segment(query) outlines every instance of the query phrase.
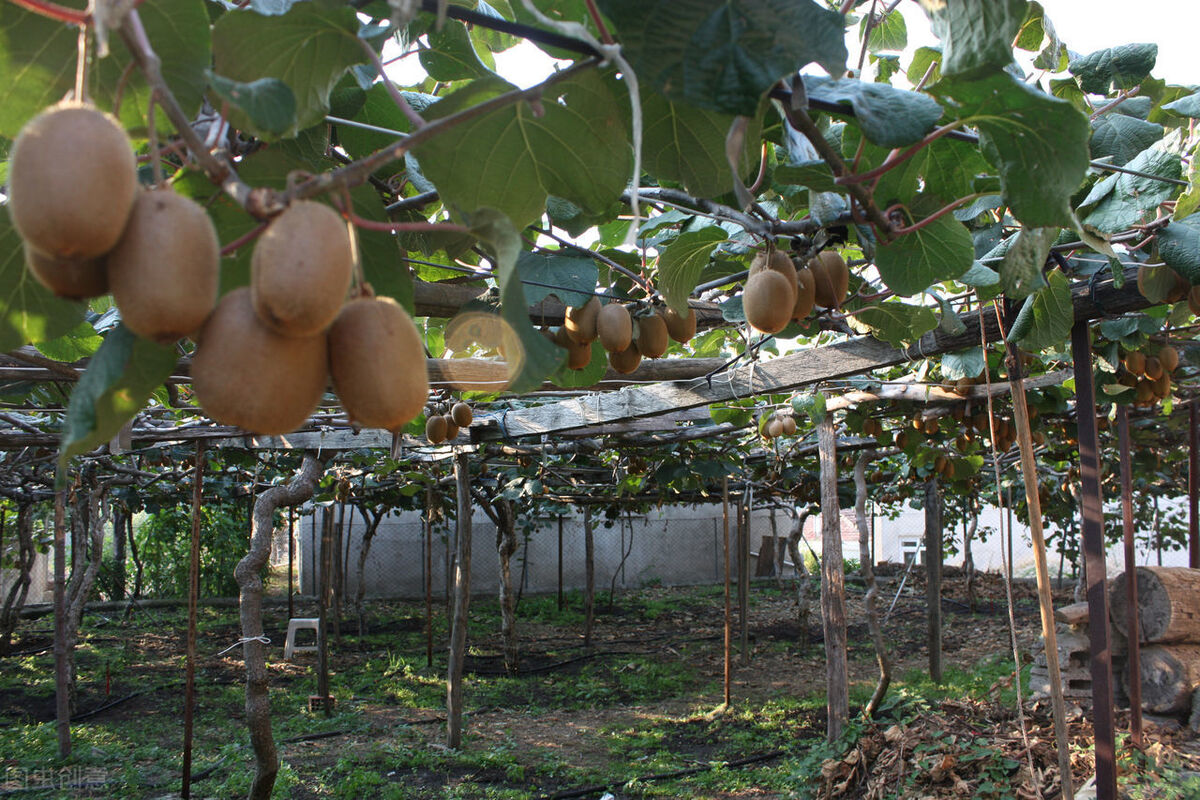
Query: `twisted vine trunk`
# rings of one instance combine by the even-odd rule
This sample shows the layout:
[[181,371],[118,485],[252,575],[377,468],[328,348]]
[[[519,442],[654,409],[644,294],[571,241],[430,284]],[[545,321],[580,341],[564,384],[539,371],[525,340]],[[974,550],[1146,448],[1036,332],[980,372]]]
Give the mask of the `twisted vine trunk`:
[[310,498],[324,469],[323,461],[306,452],[299,472],[290,483],[273,487],[260,494],[254,504],[251,541],[248,554],[237,564],[235,575],[240,591],[240,612],[246,680],[245,712],[247,725],[256,759],[256,773],[248,795],[251,800],[269,800],[278,771],[278,757],[271,730],[265,645],[256,638],[263,636],[262,594],[263,590],[262,571],[269,559],[273,529],[273,516],[277,508],[301,504]]
[[978,527],[979,517],[979,508],[975,503],[973,498],[971,505],[972,517],[964,530],[963,546],[964,552],[963,568],[966,575],[966,588],[969,607],[972,613],[976,612],[978,601],[976,587],[976,572],[972,549],[972,543]]
[[515,675],[518,671],[519,650],[516,623],[515,595],[513,591],[512,579],[511,560],[519,545],[515,530],[515,506],[511,500],[498,498],[493,503],[496,527],[496,546],[499,562],[500,579],[499,584],[499,601],[501,613],[501,628],[505,669],[508,674]]
[[100,568],[102,553],[104,520],[99,514],[100,504],[106,487],[97,486],[92,475],[88,485],[77,486],[71,524],[73,544],[72,570],[65,588],[65,643],[69,706],[71,713],[75,713],[78,693],[75,653],[79,630],[86,603]]
[[808,509],[802,510],[797,508],[787,540],[787,550],[797,574],[797,602],[798,624],[800,629],[799,644],[803,647],[807,647],[810,641],[809,627],[811,616],[812,584],[811,576],[799,547],[799,542],[802,537],[804,526],[811,513]]
[[854,468],[854,479],[856,490],[856,520],[859,536],[860,570],[867,590],[864,599],[868,627],[875,651],[880,673],[876,687],[864,710],[865,717],[871,718],[879,707],[890,685],[891,675],[890,661],[883,637],[876,604],[878,588],[873,569],[873,557],[870,546],[870,530],[866,512],[867,490],[865,471],[867,463],[874,456],[873,452],[865,451],[859,455]]
[[[6,655],[11,648],[11,641],[20,619],[20,613],[26,601],[31,580],[31,574],[36,556],[32,533],[33,527],[32,505],[24,504],[18,510],[16,521],[16,534],[17,554],[14,569],[16,573],[15,581],[5,594],[0,610],[0,656]],[[3,549],[0,547],[0,560],[3,556]]]
[[365,585],[365,566],[374,537],[380,523],[385,515],[385,511],[378,509],[369,510],[360,505],[358,507],[366,525],[362,538],[355,572],[356,580],[355,610],[358,623],[358,634],[361,638],[367,631],[364,609]]

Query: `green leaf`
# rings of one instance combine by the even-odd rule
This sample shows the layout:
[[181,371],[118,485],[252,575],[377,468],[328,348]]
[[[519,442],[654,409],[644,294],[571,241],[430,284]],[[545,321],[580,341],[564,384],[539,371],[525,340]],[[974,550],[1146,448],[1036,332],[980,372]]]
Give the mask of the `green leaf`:
[[[426,175],[438,187],[444,202],[466,214],[482,206],[500,209],[522,228],[542,215],[548,194],[554,194],[592,213],[606,212],[627,185],[632,157],[625,131],[624,117],[610,87],[611,80],[593,72],[585,72],[547,88],[539,112],[523,102],[502,107],[451,128],[420,146],[417,152]],[[514,89],[500,79],[480,79],[429,106],[427,119],[441,119]]]
[[489,52],[485,50],[486,56],[492,63],[491,68],[483,63],[464,24],[455,20],[445,20],[440,29],[429,33],[429,48],[421,50],[419,54],[420,63],[430,77],[437,81],[447,82],[485,77],[491,75],[494,62]]
[[1152,43],[1138,43],[1103,49],[1071,60],[1068,66],[1070,73],[1076,76],[1083,91],[1089,94],[1108,94],[1111,90],[1130,89],[1139,85],[1150,73],[1156,63],[1158,46]]
[[1012,237],[999,268],[1001,287],[1008,296],[1014,299],[1023,298],[1044,287],[1047,283],[1043,277],[1043,270],[1052,245],[1060,231],[1056,228],[1022,228]]
[[847,319],[853,329],[861,333],[868,333],[894,347],[899,347],[916,340],[938,326],[938,319],[929,307],[890,301],[860,308]]
[[[906,49],[908,40],[906,22],[904,16],[894,8],[885,15],[875,18],[867,39],[867,47],[869,52],[876,53],[883,51],[902,51]],[[864,16],[859,28],[859,39],[861,42],[863,32],[872,16]]]
[[1074,323],[1074,314],[1069,279],[1057,268],[1047,276],[1048,285],[1032,297],[1032,324],[1027,332],[1016,341],[1022,349],[1033,352],[1060,346],[1065,342]]
[[902,147],[919,141],[936,123],[943,113],[941,106],[933,99],[921,93],[899,89],[885,84],[849,79],[836,80],[825,76],[804,75],[805,92],[810,99],[833,103],[848,104],[853,110],[858,124],[869,141],[882,147]]
[[966,326],[959,317],[958,314],[948,299],[938,297],[938,301],[940,308],[940,316],[938,326],[939,330],[951,336],[962,334],[966,331]]
[[609,366],[608,355],[599,341],[594,341],[591,348],[591,358],[587,366],[580,370],[570,369],[565,362],[550,378],[550,381],[561,388],[583,388],[595,386],[605,375]]
[[1196,92],[1161,106],[1162,111],[1172,116],[1196,119],[1200,118],[1200,92]]
[[[359,159],[394,143],[401,135],[411,132],[412,124],[393,100],[385,83],[379,82],[372,85],[364,94],[364,103],[352,119],[358,122],[397,132],[392,134],[367,130],[351,126],[336,125],[338,141],[352,158]],[[423,113],[437,98],[433,96],[412,92],[400,92],[406,101],[419,113]]]
[[1200,210],[1200,143],[1196,144],[1189,155],[1189,165],[1187,179],[1190,185],[1177,199],[1175,209],[1172,215],[1172,219],[1177,220],[1185,219]]
[[[321,122],[328,110],[331,91],[350,67],[368,60],[357,35],[358,19],[353,8],[315,1],[298,3],[281,15],[265,16],[253,11],[228,11],[213,26],[213,58],[215,72],[231,80],[249,82],[264,78],[277,78],[291,88],[296,102],[296,122],[287,130],[290,135]],[[259,129],[244,113],[231,114],[231,122],[236,126],[266,137],[269,132]]]
[[1162,261],[1194,285],[1200,284],[1200,213],[1196,213],[1184,219],[1173,221],[1158,233],[1156,241],[1159,255]]
[[1125,164],[1161,139],[1165,130],[1162,126],[1133,117],[1120,114],[1107,113],[1102,115],[1092,122],[1093,129],[1090,146],[1091,156],[1095,159],[1111,158],[1112,162],[1119,166]]
[[983,154],[999,169],[1005,201],[1016,218],[1027,225],[1035,227],[1072,227],[1074,223],[1069,200],[1085,176],[1089,159],[1087,144],[1090,131],[1088,119],[1068,102],[1051,97],[1004,72],[978,81],[944,80],[930,90],[942,98],[956,118],[979,129]]
[[974,249],[970,233],[962,223],[948,215],[939,218],[919,229],[902,235],[890,243],[877,245],[876,264],[882,281],[898,295],[906,296],[918,293],[939,282],[959,278],[974,264]]
[[913,53],[912,60],[906,73],[909,83],[915,86],[919,84],[929,70],[931,65],[935,65],[924,85],[929,86],[937,82],[941,76],[940,68],[943,58],[942,48],[938,47],[923,46],[917,48]]
[[842,16],[810,0],[600,0],[599,6],[615,25],[624,52],[641,79],[670,98],[726,114],[754,116],[761,98],[780,79],[815,61],[833,76],[843,73],[847,57]]
[[981,347],[974,347],[966,350],[944,354],[941,358],[941,366],[943,379],[947,381],[956,381],[963,378],[972,379],[982,374],[985,364],[983,353]]
[[[644,169],[661,181],[679,181],[692,195],[709,198],[724,194],[732,190],[730,170],[725,154],[725,139],[735,117],[679,102],[671,102],[658,92],[644,91],[642,95],[644,129],[642,147]],[[739,177],[750,178],[758,167],[761,124],[757,115],[750,122],[739,166]]]
[[598,267],[592,258],[552,253],[534,253],[524,250],[517,259],[517,267],[524,286],[524,292],[530,305],[536,304],[553,294],[564,304],[570,306],[580,306],[587,302],[594,293],[598,279]]
[[27,344],[52,340],[72,330],[79,322],[86,307],[83,303],[64,300],[56,297],[30,274],[25,265],[23,245],[19,236],[11,224],[7,207],[0,206],[0,352],[6,352]]
[[510,382],[507,390],[518,394],[534,390],[549,376],[555,373],[565,361],[566,352],[552,343],[532,326],[529,316],[529,307],[516,265],[522,246],[520,235],[511,221],[499,211],[484,208],[472,214],[470,220],[472,233],[490,247],[495,263],[496,278],[500,291],[500,315],[519,340],[521,353],[508,355],[510,370]]
[[954,2],[934,2],[923,0],[922,5],[930,19],[933,32],[942,42],[945,56],[941,67],[942,75],[948,77],[978,77],[1004,68],[1012,62],[1012,44],[1026,16],[1028,0],[958,0]]
[[88,452],[112,438],[144,405],[154,390],[170,375],[176,364],[177,352],[173,346],[162,346],[137,337],[122,324],[109,332],[72,392],[60,447],[60,466],[74,455]]
[[727,232],[719,226],[709,226],[696,231],[680,234],[659,256],[657,268],[657,285],[668,305],[679,313],[686,313],[688,297],[694,288],[716,245],[727,238]]
[[[1160,203],[1172,197],[1177,191],[1172,184],[1152,178],[1117,172],[1101,180],[1079,207],[1079,212],[1085,215],[1081,222],[1089,228],[1102,233],[1115,233],[1152,220],[1156,217]],[[1177,180],[1183,172],[1179,156],[1155,146],[1143,151],[1126,165],[1128,169]]]
[[823,421],[827,413],[826,398],[822,392],[813,392],[794,396],[791,401],[791,405],[795,413],[808,416],[815,425]]
[[85,321],[75,326],[71,331],[64,335],[48,341],[38,342],[37,348],[42,354],[57,361],[71,363],[91,356],[97,351],[104,341],[102,337],[98,335],[91,324]]
[[219,97],[242,111],[256,128],[274,136],[280,136],[292,128],[296,118],[295,98],[290,88],[280,80],[273,78],[265,78],[247,83],[233,81],[216,74],[210,74],[210,81],[214,91]]
[[773,177],[776,184],[803,186],[813,191],[820,192],[845,192],[845,187],[838,185],[827,162],[820,160],[781,165],[774,170]]
[[968,270],[956,280],[961,283],[971,287],[978,287],[998,285],[1000,281],[999,273],[976,260]]
[[1152,266],[1144,266],[1140,268],[1137,282],[1139,292],[1152,304],[1164,303],[1169,296],[1174,292],[1177,284],[1177,275],[1183,273],[1176,273],[1170,264]]

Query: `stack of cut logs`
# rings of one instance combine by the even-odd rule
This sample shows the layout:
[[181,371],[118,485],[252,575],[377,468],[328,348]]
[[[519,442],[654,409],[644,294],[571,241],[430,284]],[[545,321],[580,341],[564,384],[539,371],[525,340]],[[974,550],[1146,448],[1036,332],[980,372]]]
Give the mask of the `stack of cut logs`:
[[[1090,668],[1090,649],[1088,627],[1088,607],[1086,603],[1076,603],[1055,610],[1057,648],[1064,697],[1081,702],[1090,702],[1092,695],[1092,682]],[[1035,696],[1049,696],[1051,692],[1044,643],[1039,640],[1031,672],[1031,689]],[[1123,666],[1126,657],[1124,637],[1115,633],[1112,643],[1114,671]]]

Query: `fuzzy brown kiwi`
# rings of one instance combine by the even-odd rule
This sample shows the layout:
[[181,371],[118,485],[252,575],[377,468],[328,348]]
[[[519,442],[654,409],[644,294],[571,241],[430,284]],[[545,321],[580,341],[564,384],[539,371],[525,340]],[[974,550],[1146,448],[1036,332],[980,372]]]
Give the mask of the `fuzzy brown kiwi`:
[[1173,372],[1178,367],[1179,361],[1179,355],[1177,349],[1169,345],[1165,345],[1159,349],[1157,357],[1165,372],[1169,373]]
[[795,265],[787,254],[778,250],[772,250],[769,254],[764,252],[758,252],[752,260],[748,273],[748,277],[767,269],[778,272],[789,280],[789,284],[794,286],[796,282],[796,272]]
[[668,307],[664,314],[665,320],[670,338],[679,343],[685,343],[695,336],[697,325],[695,310],[689,306],[686,314],[681,314],[674,309]]
[[576,344],[589,344],[597,339],[597,319],[602,306],[598,297],[593,296],[584,305],[577,307],[567,307],[565,314],[564,327],[567,333]]
[[746,282],[743,294],[743,307],[746,319],[754,328],[764,333],[773,334],[782,330],[790,322],[794,305],[793,290],[786,277],[775,271],[763,270],[749,277]]
[[163,343],[168,343],[197,331],[215,306],[218,292],[220,247],[216,232],[208,215],[199,204],[168,189],[142,191],[137,198],[122,237],[106,258],[110,288],[125,325],[140,336]]
[[781,418],[783,436],[784,434],[790,436],[795,434],[797,430],[797,425],[793,416],[786,415]]
[[823,250],[808,263],[814,277],[816,304],[826,308],[840,307],[847,297],[848,292],[849,270],[844,260],[836,251]]
[[446,435],[446,417],[435,414],[428,417],[425,431],[428,442],[435,445],[445,441]]
[[105,254],[118,242],[134,202],[137,186],[136,161],[130,140],[115,117],[84,104],[65,102],[42,111],[23,127],[12,146],[8,182],[9,211],[16,230],[35,250],[50,257],[86,260]]
[[351,419],[360,425],[397,431],[420,414],[428,396],[427,370],[422,336],[405,310],[391,298],[365,296],[347,302],[328,331],[330,372],[335,391]]
[[597,322],[597,333],[603,347],[610,353],[619,353],[627,349],[633,340],[632,319],[627,309],[618,303],[610,303],[603,306],[598,313]]
[[249,287],[240,287],[223,297],[201,329],[191,367],[194,391],[204,412],[217,422],[240,427],[259,434],[276,435],[287,433],[299,427],[315,409],[325,390],[328,378],[328,356],[326,336],[284,337],[264,325],[253,310]]
[[1123,362],[1127,370],[1136,375],[1141,375],[1145,373],[1146,360],[1145,356],[1139,351],[1131,351],[1126,354]]
[[464,402],[458,402],[452,407],[450,415],[455,424],[461,428],[467,428],[473,423],[473,412],[470,406]]
[[815,278],[810,268],[804,267],[796,271],[797,285],[795,302],[792,315],[793,321],[799,322],[808,317],[815,305]]
[[555,330],[551,340],[557,345],[568,352],[567,367],[576,371],[582,369],[590,363],[592,346],[588,344],[578,343],[572,339],[564,324]]
[[766,431],[768,436],[771,438],[779,438],[783,433],[783,422],[778,416],[772,415],[767,425]]
[[940,424],[937,417],[932,417],[924,421],[923,428],[924,433],[928,435],[933,435],[938,433],[940,429]]
[[638,330],[636,341],[639,352],[646,358],[659,358],[665,353],[669,344],[669,335],[665,320],[659,311],[652,308],[649,313],[638,316],[637,320]]
[[1149,380],[1155,380],[1159,378],[1165,373],[1162,365],[1158,358],[1154,356],[1146,356],[1143,373]]
[[1189,293],[1191,289],[1191,285],[1189,281],[1181,275],[1172,270],[1175,278],[1175,282],[1173,287],[1168,293],[1165,299],[1167,303],[1175,303],[1184,299]]
[[443,418],[446,425],[446,432],[445,441],[454,441],[458,436],[461,428],[456,424],[450,415],[444,415]]
[[255,310],[266,324],[281,334],[295,336],[307,336],[324,331],[338,315],[350,284],[353,266],[350,237],[342,217],[329,206],[313,201],[299,201],[291,205],[274,220],[255,244],[251,267],[251,291]]
[[621,374],[629,374],[635,371],[640,363],[642,356],[638,349],[636,344],[631,343],[623,351],[617,352],[610,352],[608,357],[610,365],[615,371]]
[[1152,381],[1154,388],[1154,393],[1157,400],[1164,400],[1169,396],[1171,387],[1170,375],[1165,372]]
[[83,260],[58,258],[38,252],[26,242],[24,248],[26,267],[38,282],[60,297],[75,300],[81,300],[106,294],[108,290],[107,266],[103,257]]

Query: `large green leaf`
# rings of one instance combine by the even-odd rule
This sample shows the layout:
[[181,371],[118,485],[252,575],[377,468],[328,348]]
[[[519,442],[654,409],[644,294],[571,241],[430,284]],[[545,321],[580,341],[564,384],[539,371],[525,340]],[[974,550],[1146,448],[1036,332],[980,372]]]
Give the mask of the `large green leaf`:
[[1158,233],[1156,240],[1159,255],[1164,262],[1194,285],[1200,284],[1200,212],[1180,220],[1173,221]]
[[895,88],[885,84],[849,79],[834,79],[823,76],[806,75],[804,79],[806,93],[810,99],[849,105],[868,140],[882,147],[895,148],[915,143],[931,130],[943,113],[941,106],[927,95]]
[[[0,5],[0,135],[14,136],[27,119],[73,90],[77,42],[76,29],[6,3]],[[205,72],[211,61],[210,30],[203,0],[148,0],[138,8],[149,41],[161,59],[163,76],[175,97],[189,115],[199,109],[206,83]],[[109,37],[111,52],[108,58],[98,60],[91,92],[99,107],[111,110],[120,81],[131,61],[127,50],[118,34]],[[144,129],[149,94],[143,76],[135,69],[124,80],[120,118],[127,128]],[[170,129],[165,116],[158,115],[159,131]]]
[[984,369],[985,361],[981,347],[975,347],[966,350],[944,354],[941,358],[942,378],[947,381],[954,381],[964,378],[970,379],[979,376]]
[[1048,285],[1030,298],[1032,320],[1027,332],[1016,341],[1021,348],[1033,352],[1060,346],[1065,342],[1074,323],[1074,314],[1069,281],[1057,267],[1047,277]]
[[19,236],[11,224],[7,207],[0,206],[0,352],[5,352],[30,343],[36,343],[54,339],[70,331],[79,323],[85,308],[84,304],[65,300],[56,297],[33,278],[26,268],[23,247]]
[[[364,92],[364,102],[353,117],[354,121],[397,132],[395,135],[351,126],[337,126],[337,140],[352,158],[359,159],[392,144],[402,135],[411,131],[412,125],[402,110],[398,107],[384,83],[377,82]],[[403,98],[420,114],[438,98],[431,95],[402,91]]]
[[565,361],[566,351],[556,346],[533,327],[529,317],[529,305],[520,278],[517,262],[522,246],[520,235],[509,219],[496,210],[484,208],[472,214],[470,220],[472,233],[490,248],[495,264],[496,277],[500,292],[500,315],[519,339],[521,352],[518,357],[508,354],[510,369],[514,369],[507,390],[518,394],[531,391],[539,387],[545,379],[556,372]]
[[1171,116],[1189,118],[1195,119],[1200,118],[1200,92],[1196,92],[1162,105],[1161,110]]
[[[642,94],[644,128],[642,145],[644,169],[659,180],[679,182],[693,195],[701,197],[715,197],[729,192],[733,189],[729,166],[725,156],[725,139],[735,117],[683,103],[673,103],[657,92],[647,91]],[[739,166],[739,175],[745,180],[758,166],[761,124],[756,116],[750,120]]]
[[[524,103],[511,104],[448,129],[416,149],[426,176],[436,185],[446,203],[467,214],[480,207],[500,208],[518,227],[527,225],[543,213],[548,193],[559,196],[594,214],[606,211],[627,185],[632,156],[620,107],[610,87],[611,80],[593,72],[585,72],[548,88],[538,111]],[[500,79],[484,79],[473,82],[429,107],[429,119],[445,118],[514,88]]]
[[946,77],[976,77],[1002,69],[1012,62],[1012,44],[1026,16],[1028,0],[957,0],[953,2],[936,2],[932,0],[922,0],[922,4],[930,18],[932,30],[943,43],[944,55],[941,72]]
[[1043,274],[1043,269],[1051,247],[1059,232],[1058,228],[1022,228],[1011,239],[1004,253],[999,268],[1001,288],[1010,298],[1019,299],[1043,288],[1046,284]]
[[[1079,213],[1087,215],[1081,220],[1085,226],[1101,233],[1116,233],[1137,224],[1142,224],[1155,218],[1160,203],[1172,197],[1177,190],[1172,184],[1149,177],[1124,173],[1116,173],[1101,180],[1079,206]],[[1143,151],[1126,165],[1129,169],[1153,176],[1175,179],[1181,177],[1182,167],[1179,156],[1156,146]]]
[[1130,89],[1140,84],[1149,74],[1157,60],[1157,43],[1137,43],[1103,49],[1071,60],[1068,67],[1069,71],[1076,76],[1083,91],[1089,94],[1106,94],[1111,90]]
[[680,234],[659,256],[657,270],[657,287],[670,307],[682,314],[686,312],[688,298],[709,260],[716,245],[727,238],[726,230],[717,226],[709,226],[696,231]]
[[1164,131],[1162,126],[1127,115],[1110,113],[1102,115],[1092,122],[1093,129],[1090,147],[1092,159],[1111,158],[1112,163],[1119,165],[1125,164],[1162,138]]
[[[316,0],[295,4],[285,14],[265,16],[254,11],[229,11],[213,25],[213,56],[215,72],[233,81],[249,82],[264,78],[278,78],[290,87],[296,99],[296,122],[287,133],[292,134],[319,123],[328,111],[330,93],[348,68],[368,60],[357,36],[358,19],[352,8]],[[246,115],[239,112],[230,115],[234,125],[267,137],[269,132],[257,129]]]
[[600,9],[613,21],[625,53],[640,78],[673,100],[728,114],[753,116],[763,95],[780,79],[815,61],[834,76],[842,73],[847,58],[842,16],[810,0],[599,0]]
[[567,306],[580,306],[587,302],[595,291],[598,279],[598,269],[595,260],[583,256],[552,253],[534,253],[524,250],[518,258],[517,265],[527,301],[533,306],[552,294]]
[[868,333],[894,347],[900,347],[917,340],[923,335],[937,327],[938,321],[933,311],[928,307],[893,301],[867,306],[858,310],[846,318],[853,329],[862,333]]
[[490,52],[484,49],[483,54],[491,63],[486,65],[481,59],[464,24],[455,20],[446,20],[439,29],[429,33],[429,48],[420,50],[419,59],[429,76],[435,80],[444,82],[485,77],[491,74],[495,64]]
[[974,249],[970,233],[964,225],[951,216],[946,215],[887,244],[878,244],[876,251],[876,264],[882,281],[898,295],[906,296],[918,293],[937,283],[958,278],[970,269],[974,262]]
[[177,354],[174,346],[162,346],[136,336],[122,324],[109,332],[71,394],[60,449],[60,463],[74,455],[84,453],[111,439],[144,405],[152,393],[171,373],[177,361]]
[[213,73],[210,77],[214,92],[221,98],[245,113],[255,127],[272,135],[279,136],[290,130],[294,124],[296,116],[295,97],[291,89],[283,82],[274,78],[265,78],[245,83],[230,80]]
[[[902,51],[906,49],[908,41],[906,21],[903,15],[893,7],[887,14],[874,16],[874,20],[867,39],[867,46],[870,53],[877,53],[884,51]],[[865,14],[859,27],[859,39],[861,42],[863,32],[872,16]]]
[[1005,201],[1016,218],[1030,227],[1074,226],[1069,199],[1084,178],[1089,161],[1088,142],[1090,131],[1087,117],[1066,101],[1057,99],[1023,83],[1008,73],[1000,73],[978,81],[944,79],[931,89],[946,104],[957,119],[978,128],[984,155],[999,169]]

